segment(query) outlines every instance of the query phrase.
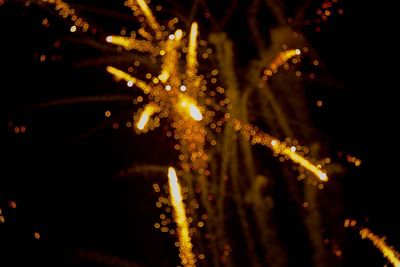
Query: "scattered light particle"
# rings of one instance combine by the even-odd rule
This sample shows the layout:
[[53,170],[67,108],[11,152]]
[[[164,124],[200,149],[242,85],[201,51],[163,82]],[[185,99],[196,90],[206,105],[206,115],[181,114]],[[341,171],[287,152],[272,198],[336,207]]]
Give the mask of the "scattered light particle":
[[36,232],[34,234],[34,238],[38,240],[41,238],[40,233]]
[[9,204],[10,208],[15,209],[17,208],[17,205],[15,201],[10,201]]
[[42,25],[46,27],[50,26],[49,25],[49,22],[47,18],[46,18],[42,20]]

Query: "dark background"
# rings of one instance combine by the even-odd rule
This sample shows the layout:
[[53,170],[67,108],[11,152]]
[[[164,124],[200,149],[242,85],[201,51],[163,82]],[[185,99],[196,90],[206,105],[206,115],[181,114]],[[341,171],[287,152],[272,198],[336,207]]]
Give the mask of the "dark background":
[[[158,232],[153,227],[159,214],[154,204],[158,195],[152,191],[152,182],[166,183],[165,177],[144,177],[137,179],[116,179],[116,174],[133,163],[158,162],[167,165],[174,157],[167,158],[163,152],[147,147],[162,147],[165,141],[160,131],[138,136],[123,125],[133,111],[130,103],[85,103],[44,108],[34,106],[39,103],[72,97],[120,93],[125,91],[99,69],[77,68],[72,64],[79,58],[97,56],[93,49],[62,40],[70,35],[68,27],[41,8],[24,8],[20,2],[9,1],[0,6],[0,84],[1,94],[0,117],[0,205],[6,222],[0,225],[0,266],[21,266],[22,262],[28,262],[33,266],[93,266],[80,263],[78,251],[93,251],[122,258],[148,266],[171,266],[178,262],[172,236]],[[360,168],[355,168],[342,162],[348,171],[342,179],[345,216],[354,217],[381,235],[387,235],[389,243],[400,249],[399,219],[396,214],[398,201],[396,181],[398,174],[396,160],[397,140],[394,92],[398,86],[388,64],[395,50],[390,39],[381,32],[391,24],[381,19],[384,4],[376,3],[373,7],[363,2],[348,1],[342,5],[346,14],[323,23],[321,34],[310,29],[306,32],[312,44],[317,50],[331,75],[340,85],[323,88],[309,92],[313,121],[325,137],[333,157],[340,151],[359,157],[363,162]],[[381,266],[386,262],[381,255],[369,242],[360,240],[355,232],[348,231],[344,248],[344,266]],[[56,61],[39,62],[40,54],[57,55]],[[44,17],[50,17],[51,27],[45,28],[40,24]],[[15,126],[26,126],[26,133],[14,133]],[[324,99],[323,109],[312,104],[315,99]],[[59,49],[52,48],[52,44],[59,39],[63,42]],[[104,118],[104,110],[112,110],[111,118]],[[17,209],[9,208],[9,200],[17,203]],[[41,240],[34,239],[33,232],[41,233]],[[111,128],[114,122],[121,124],[118,130]],[[109,31],[116,30],[109,25]]]

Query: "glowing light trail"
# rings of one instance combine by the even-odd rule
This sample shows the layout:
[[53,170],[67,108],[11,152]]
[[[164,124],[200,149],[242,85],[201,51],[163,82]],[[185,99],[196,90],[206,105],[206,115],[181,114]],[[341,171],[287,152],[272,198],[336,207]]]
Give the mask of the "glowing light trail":
[[373,233],[370,229],[366,228],[362,228],[359,233],[360,234],[362,239],[369,239],[374,245],[377,248],[382,252],[384,257],[388,259],[388,261],[396,267],[400,267],[400,262],[399,253],[393,249],[393,248],[386,244],[385,239],[378,236]]
[[238,120],[234,119],[234,129],[242,134],[246,139],[250,140],[252,144],[260,144],[265,146],[269,148],[277,154],[285,156],[289,158],[295,163],[299,164],[307,170],[314,174],[321,181],[326,182],[328,181],[328,177],[325,171],[317,167],[304,157],[288,146],[284,143],[273,137],[265,133],[261,132],[258,128],[253,126],[249,124],[244,124]]
[[179,246],[181,262],[184,266],[189,267],[195,267],[195,256],[192,251],[192,247],[193,247],[189,233],[189,224],[188,224],[182,196],[180,184],[179,184],[175,169],[173,167],[169,167],[168,171],[169,185],[170,192],[171,198],[171,203],[173,207],[174,213],[174,218],[177,225],[177,230],[179,242]]

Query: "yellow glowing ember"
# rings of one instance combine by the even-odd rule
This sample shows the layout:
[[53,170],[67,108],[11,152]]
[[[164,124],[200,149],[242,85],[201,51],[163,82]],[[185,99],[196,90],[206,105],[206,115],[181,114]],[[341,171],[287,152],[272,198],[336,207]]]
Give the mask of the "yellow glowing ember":
[[149,104],[147,105],[146,105],[144,110],[140,116],[140,118],[137,123],[136,126],[139,130],[143,130],[147,124],[150,118],[154,113],[158,111],[158,107],[154,104]]
[[115,77],[116,80],[125,80],[128,84],[129,85],[135,85],[139,88],[145,93],[148,94],[151,90],[151,86],[150,86],[146,83],[143,81],[132,76],[125,72],[111,66],[107,66],[106,70]]
[[264,71],[264,79],[268,79],[269,76],[271,76],[278,71],[278,68],[284,64],[289,60],[292,58],[301,54],[301,51],[298,49],[290,49],[292,50],[287,50],[282,52],[278,54],[279,55],[272,60],[272,61]]
[[169,167],[168,171],[169,185],[170,192],[171,198],[171,203],[173,207],[174,213],[174,218],[177,225],[177,231],[179,242],[179,246],[181,262],[183,266],[191,267],[195,267],[195,257],[192,251],[193,244],[192,246],[189,230],[189,223],[188,223],[184,206],[182,196],[180,184],[179,184],[175,169],[173,167]]
[[[160,27],[155,18],[152,12],[149,7],[144,0],[136,0],[136,1],[143,13],[147,20],[149,25],[156,33],[158,32]],[[130,1],[126,1],[129,2],[133,2],[132,0]]]
[[174,40],[176,41],[180,41],[182,38],[183,34],[182,30],[179,29],[175,32],[174,37],[175,35]]
[[168,80],[169,76],[170,76],[167,70],[165,68],[158,77],[159,80],[164,83]]
[[189,112],[192,118],[197,121],[201,121],[203,117],[198,107],[193,104],[189,104]]
[[62,17],[66,19],[69,18],[71,22],[75,23],[74,24],[70,29],[71,32],[75,32],[77,28],[82,28],[83,33],[84,32],[88,31],[89,27],[89,24],[82,18],[78,17],[76,13],[75,9],[71,8],[71,6],[65,2],[61,0],[42,0],[43,2],[48,3],[54,5],[55,10],[59,12],[57,13]]
[[320,180],[324,182],[328,182],[328,177],[325,171],[319,168],[313,164],[303,156],[299,154],[296,150],[275,138],[265,133],[260,132],[258,128],[253,126],[249,124],[245,124],[236,119],[232,122],[234,122],[234,129],[242,134],[246,139],[250,140],[252,144],[260,144],[265,146],[273,150],[276,154],[289,157],[294,163],[299,164],[307,170],[314,174]]
[[140,52],[154,52],[155,50],[153,46],[152,47],[151,42],[144,40],[137,40],[131,37],[117,36],[108,36],[106,39],[107,42],[112,44],[121,46],[127,50],[136,50]]
[[368,239],[372,241],[375,247],[379,249],[382,253],[384,257],[388,259],[388,261],[396,267],[400,267],[400,262],[399,253],[393,248],[386,244],[385,239],[378,236],[371,232],[371,230],[367,228],[362,228],[359,233],[360,233],[362,239]]
[[191,116],[191,118],[197,121],[201,121],[203,118],[202,114],[200,110],[195,103],[195,102],[188,97],[186,96],[182,96],[181,98],[180,105],[183,109],[183,110]]
[[180,77],[178,65],[179,65],[179,56],[177,50],[180,45],[183,34],[182,30],[179,29],[175,31],[174,35],[171,34],[168,41],[166,43],[165,50],[163,50],[162,64],[162,68],[161,73],[158,78],[161,82],[166,83],[170,78],[172,87],[178,87],[181,82]]
[[294,162],[300,165],[315,175],[322,181],[327,182],[328,180],[327,174],[302,156],[300,155],[296,152],[291,150],[291,148],[289,147],[277,140],[272,140],[271,143],[271,147],[274,152],[283,155],[287,156]]
[[346,157],[346,158],[348,162],[353,164],[357,167],[359,167],[360,166],[362,162],[360,158],[359,160],[358,158],[353,156],[349,154]]
[[140,35],[144,38],[149,41],[152,41],[153,40],[153,36],[147,31],[146,31],[143,27],[138,30],[139,35]]
[[194,78],[192,77],[196,74],[197,60],[197,42],[198,28],[198,24],[195,22],[193,22],[191,28],[189,39],[189,43],[187,57],[187,69],[186,71],[189,79]]

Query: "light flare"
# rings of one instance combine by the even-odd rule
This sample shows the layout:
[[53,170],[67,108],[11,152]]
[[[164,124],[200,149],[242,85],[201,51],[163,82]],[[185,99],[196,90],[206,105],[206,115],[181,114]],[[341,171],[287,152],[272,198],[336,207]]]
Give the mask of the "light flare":
[[196,121],[201,121],[203,118],[202,114],[199,108],[193,100],[186,96],[182,96],[181,98],[180,105],[183,109],[182,110],[187,114],[189,114],[192,119]]

